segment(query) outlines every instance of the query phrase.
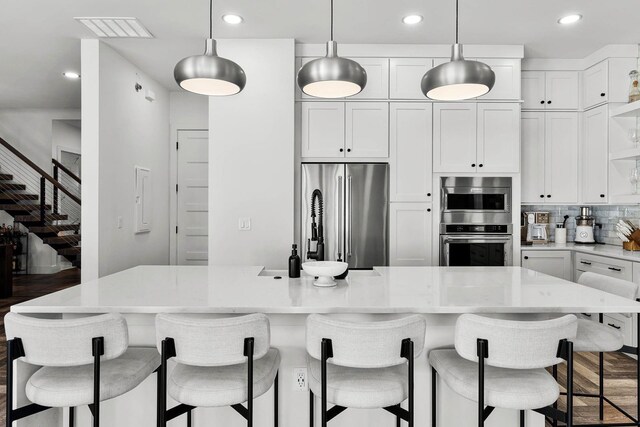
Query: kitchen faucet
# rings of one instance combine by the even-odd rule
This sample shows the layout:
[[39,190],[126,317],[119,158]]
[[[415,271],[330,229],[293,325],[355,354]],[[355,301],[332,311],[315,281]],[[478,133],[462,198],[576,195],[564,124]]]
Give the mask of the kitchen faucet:
[[[312,194],[311,201],[311,217],[312,221],[311,228],[311,239],[308,238],[307,259],[313,259],[317,261],[324,261],[324,250],[323,219],[323,198],[322,193],[319,189],[315,189]],[[315,251],[311,251],[311,241],[317,241],[316,249]],[[318,202],[318,224],[316,224],[316,199]]]

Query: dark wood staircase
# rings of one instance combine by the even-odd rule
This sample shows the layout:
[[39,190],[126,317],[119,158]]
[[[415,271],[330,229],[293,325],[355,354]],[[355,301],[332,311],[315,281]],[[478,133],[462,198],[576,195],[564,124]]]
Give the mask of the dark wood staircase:
[[[26,180],[31,179],[31,184],[27,182],[20,182],[17,177],[5,170],[0,173],[0,209],[12,216],[15,222],[23,225],[27,230],[40,238],[44,244],[51,246],[58,254],[65,257],[75,266],[80,267],[81,239],[79,223],[69,223],[69,215],[63,213],[63,204],[73,203],[76,209],[76,219],[80,208],[79,188],[80,184],[80,178],[76,176],[56,160],[52,160],[53,166],[53,177],[43,170],[1,138],[0,139],[0,157],[13,155],[12,164],[17,164],[19,160],[24,164],[22,172]],[[60,182],[72,182],[76,188],[76,195]],[[36,185],[40,187],[40,194],[33,194],[33,189]],[[65,174],[66,181],[60,179],[61,172]],[[61,194],[65,199],[65,203],[61,203]],[[0,158],[0,169],[4,166]]]

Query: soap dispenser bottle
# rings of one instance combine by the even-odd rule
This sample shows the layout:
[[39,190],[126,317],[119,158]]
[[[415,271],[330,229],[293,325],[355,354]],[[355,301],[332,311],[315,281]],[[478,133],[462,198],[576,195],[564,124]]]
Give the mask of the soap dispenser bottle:
[[300,258],[297,253],[297,244],[292,244],[292,252],[289,258],[289,262],[288,267],[289,278],[299,278],[301,269],[301,262]]

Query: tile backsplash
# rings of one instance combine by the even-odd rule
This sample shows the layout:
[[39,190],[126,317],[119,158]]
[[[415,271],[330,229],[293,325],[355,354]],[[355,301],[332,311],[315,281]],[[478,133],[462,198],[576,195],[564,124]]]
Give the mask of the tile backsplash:
[[[597,224],[602,224],[602,230],[596,229],[596,240],[608,244],[621,246],[622,242],[617,236],[615,230],[615,225],[619,219],[625,218],[631,221],[636,225],[640,225],[640,205],[611,205],[603,206],[595,205],[590,207],[592,208],[592,215],[595,216]],[[521,205],[521,212],[531,212],[536,211],[549,212],[550,216],[550,240],[553,241],[555,236],[554,232],[555,224],[564,221],[564,215],[570,215],[566,225],[567,229],[567,241],[572,242],[575,237],[575,217],[579,215],[580,211],[580,206],[553,205]]]

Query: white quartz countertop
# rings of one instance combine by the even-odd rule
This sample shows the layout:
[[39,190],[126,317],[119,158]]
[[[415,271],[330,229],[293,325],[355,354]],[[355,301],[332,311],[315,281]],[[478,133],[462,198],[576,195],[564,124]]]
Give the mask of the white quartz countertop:
[[352,271],[346,280],[340,280],[336,288],[316,288],[311,277],[275,279],[260,267],[152,266],[140,266],[12,306],[11,311],[25,313],[101,313],[106,312],[139,313],[176,312],[187,313],[243,313],[260,312],[272,314],[307,313],[572,313],[582,312],[599,313],[619,313],[640,312],[640,303],[520,267],[378,267],[371,271]]
[[521,251],[530,250],[567,250],[575,252],[597,255],[626,260],[636,262],[640,262],[640,251],[626,251],[620,246],[604,244],[578,244],[574,243],[558,244],[553,242],[545,244],[525,245],[521,245]]

